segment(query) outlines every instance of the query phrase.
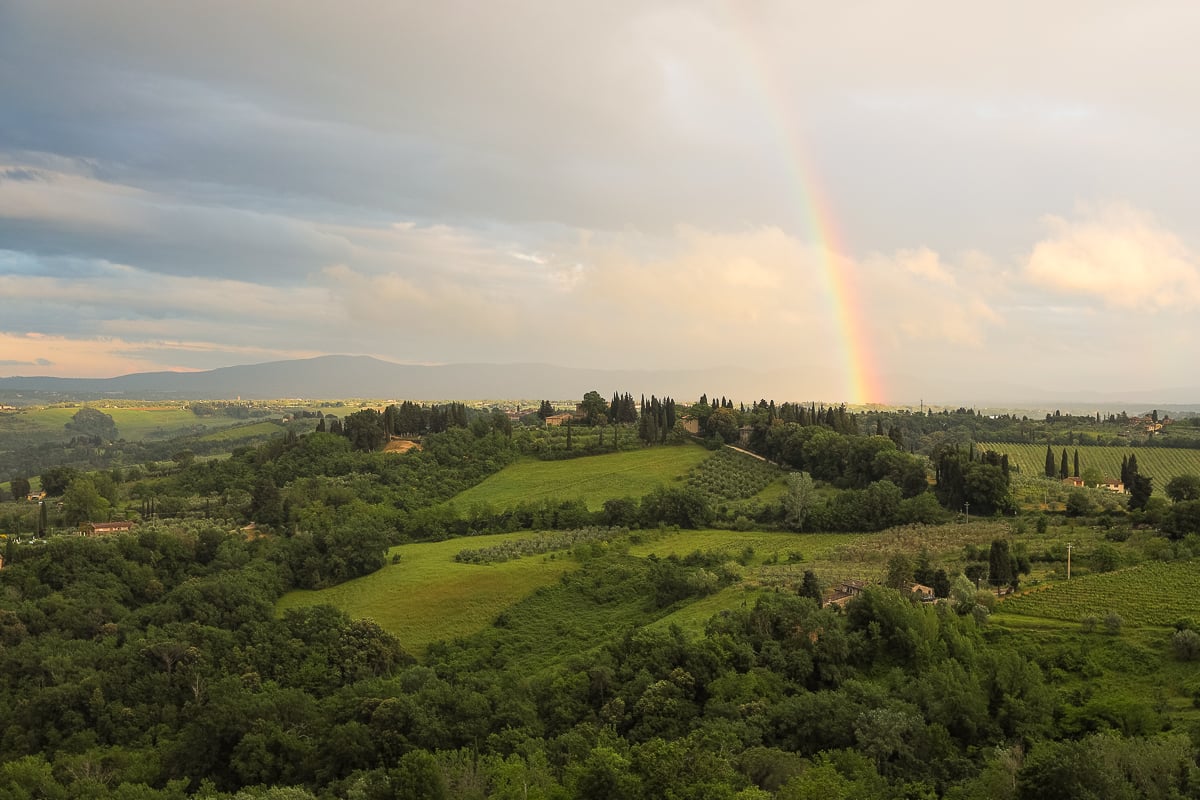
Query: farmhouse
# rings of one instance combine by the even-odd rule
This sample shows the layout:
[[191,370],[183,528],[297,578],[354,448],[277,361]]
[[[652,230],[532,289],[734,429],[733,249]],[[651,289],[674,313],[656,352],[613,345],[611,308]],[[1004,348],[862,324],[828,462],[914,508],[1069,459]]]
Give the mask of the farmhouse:
[[45,499],[46,495],[47,496],[45,491],[41,491],[37,492],[31,492],[26,496],[27,501],[32,502],[37,502]]
[[110,522],[86,522],[81,524],[80,529],[80,535],[87,536],[92,536],[105,535],[130,531],[134,523],[131,521],[112,521]]
[[574,416],[572,413],[567,412],[548,416],[545,420],[547,426],[561,426],[572,420]]
[[843,581],[838,587],[826,600],[826,605],[835,605],[843,608],[850,600],[862,593],[866,587],[866,583],[862,581],[851,580],[849,581]]
[[909,590],[911,595],[915,595],[922,603],[933,602],[937,599],[933,588],[919,583],[913,583]]
[[1106,479],[1099,484],[1098,487],[1117,493],[1125,494],[1125,486],[1120,480],[1112,479]]
[[1082,478],[1078,476],[1072,476],[1062,479],[1062,482],[1067,485],[1075,487],[1084,487],[1084,482]]

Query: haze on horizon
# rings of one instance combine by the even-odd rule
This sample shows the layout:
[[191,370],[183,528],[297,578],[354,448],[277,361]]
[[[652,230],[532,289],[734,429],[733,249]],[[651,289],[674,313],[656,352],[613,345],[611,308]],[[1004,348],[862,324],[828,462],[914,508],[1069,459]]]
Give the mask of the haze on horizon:
[[1193,44],[1200,7],[1190,2],[926,3],[916,9],[889,3],[242,3],[72,2],[0,1],[0,375],[106,376],[162,369],[198,369],[333,353],[361,353],[406,363],[537,362],[616,369],[691,369],[731,364],[778,375],[780,396],[898,402],[959,397],[982,386],[1021,386],[1057,394],[1198,385],[1183,365],[1200,333],[1200,259],[1197,240],[1200,59]]

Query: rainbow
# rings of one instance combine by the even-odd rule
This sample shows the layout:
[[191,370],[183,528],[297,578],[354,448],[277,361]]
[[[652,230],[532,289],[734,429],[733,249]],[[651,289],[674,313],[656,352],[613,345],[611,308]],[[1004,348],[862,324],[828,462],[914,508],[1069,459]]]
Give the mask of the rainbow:
[[777,141],[795,193],[800,223],[816,255],[826,296],[830,305],[834,338],[839,348],[837,361],[843,366],[845,401],[854,404],[883,403],[885,392],[872,347],[870,332],[865,322],[853,265],[849,258],[833,214],[815,170],[805,155],[807,151],[794,125],[787,118],[788,103],[783,91],[778,87],[774,72],[764,63],[750,27],[738,18],[737,3],[729,3],[731,29],[739,33],[752,86],[756,89],[767,120]]

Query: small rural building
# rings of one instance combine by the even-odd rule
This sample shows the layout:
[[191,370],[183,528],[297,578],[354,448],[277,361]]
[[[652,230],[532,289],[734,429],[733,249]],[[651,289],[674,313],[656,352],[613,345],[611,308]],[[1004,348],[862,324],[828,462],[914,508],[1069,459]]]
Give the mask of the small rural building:
[[41,491],[37,492],[31,492],[27,495],[26,500],[30,502],[38,502],[45,499],[46,495],[47,496],[45,491]]
[[1125,486],[1120,480],[1112,479],[1107,479],[1098,484],[1098,487],[1117,493],[1125,494]]
[[700,425],[699,420],[694,418],[684,418],[681,423],[685,431],[694,436],[699,435]]
[[1077,476],[1073,476],[1062,479],[1062,483],[1075,487],[1084,487],[1084,482],[1082,478]]
[[110,522],[86,522],[81,524],[80,529],[80,535],[87,536],[95,536],[126,532],[130,531],[134,524],[132,521],[112,521]]
[[914,582],[910,588],[910,595],[917,595],[920,602],[934,602],[936,599],[934,588]]
[[825,601],[827,605],[833,605],[841,607],[845,606],[850,600],[862,593],[866,587],[866,583],[862,581],[852,580],[848,581],[843,581]]
[[743,425],[738,428],[738,437],[739,445],[743,447],[748,446],[752,435],[754,431],[753,427],[749,425]]
[[545,421],[547,426],[562,426],[575,417],[572,413],[567,412],[553,415],[546,417]]

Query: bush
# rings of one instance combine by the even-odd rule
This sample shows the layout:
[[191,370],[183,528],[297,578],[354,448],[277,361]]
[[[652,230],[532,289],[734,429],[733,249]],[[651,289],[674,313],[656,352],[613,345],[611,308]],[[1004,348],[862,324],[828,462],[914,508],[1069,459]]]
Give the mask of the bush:
[[1123,618],[1114,611],[1110,611],[1105,617],[1104,622],[1106,632],[1112,635],[1119,634],[1123,624]]
[[1171,638],[1172,648],[1177,658],[1183,661],[1194,661],[1200,658],[1200,634],[1188,627],[1175,632]]

